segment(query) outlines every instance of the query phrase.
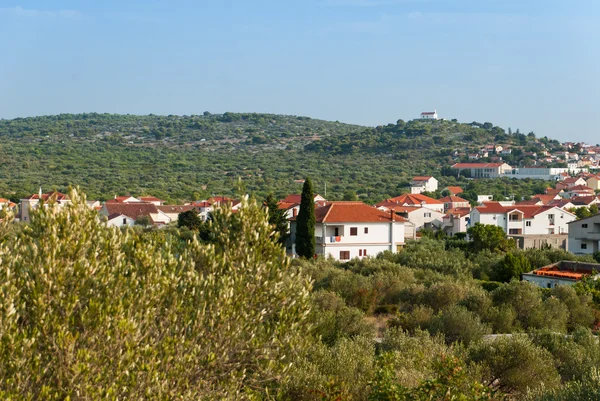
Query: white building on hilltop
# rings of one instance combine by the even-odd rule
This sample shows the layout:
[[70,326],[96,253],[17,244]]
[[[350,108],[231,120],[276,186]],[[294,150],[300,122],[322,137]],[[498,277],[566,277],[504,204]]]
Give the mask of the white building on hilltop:
[[438,115],[436,110],[432,111],[434,112],[423,112],[420,114],[420,118],[422,119],[429,120],[438,120]]

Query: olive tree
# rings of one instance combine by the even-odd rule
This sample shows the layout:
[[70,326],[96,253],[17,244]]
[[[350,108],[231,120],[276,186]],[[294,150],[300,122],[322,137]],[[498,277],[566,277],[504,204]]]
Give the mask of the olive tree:
[[[31,213],[31,221],[19,235],[5,236],[0,243],[0,294],[0,399],[235,399],[259,396],[288,379],[288,371],[297,354],[303,350],[307,329],[306,317],[309,312],[310,282],[291,267],[282,249],[270,237],[272,230],[265,213],[252,201],[244,200],[243,207],[234,215],[227,206],[216,214],[215,244],[202,245],[195,239],[183,246],[171,237],[158,241],[149,236],[143,239],[132,229],[121,230],[105,226],[85,203],[85,197],[72,190],[70,195],[73,203],[62,208],[46,203]],[[6,233],[6,218],[0,233]]]

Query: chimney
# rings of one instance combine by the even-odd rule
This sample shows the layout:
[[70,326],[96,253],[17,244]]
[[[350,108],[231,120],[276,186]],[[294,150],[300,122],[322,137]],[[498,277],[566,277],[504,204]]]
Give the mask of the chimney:
[[396,218],[395,217],[396,213],[395,215],[395,210],[393,209],[390,210],[391,214],[391,221],[394,222],[395,222]]

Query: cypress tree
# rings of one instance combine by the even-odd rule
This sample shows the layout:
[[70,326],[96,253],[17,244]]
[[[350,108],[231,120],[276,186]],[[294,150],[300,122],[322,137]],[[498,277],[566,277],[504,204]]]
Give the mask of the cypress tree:
[[306,258],[312,258],[315,253],[315,222],[314,197],[312,184],[309,178],[306,178],[303,187],[301,198],[300,209],[296,219],[296,253],[300,256]]

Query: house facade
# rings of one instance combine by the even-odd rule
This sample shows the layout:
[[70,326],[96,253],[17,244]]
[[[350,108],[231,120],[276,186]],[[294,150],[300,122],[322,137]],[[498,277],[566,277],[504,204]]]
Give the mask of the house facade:
[[30,212],[40,206],[40,202],[43,201],[46,207],[49,203],[53,203],[57,207],[63,207],[66,205],[71,204],[71,200],[69,198],[66,194],[55,191],[44,193],[40,192],[29,197],[30,198],[20,199],[20,205],[21,221],[29,223],[30,219]]
[[458,174],[463,171],[469,171],[472,178],[497,178],[503,176],[513,169],[512,167],[506,163],[457,163],[451,166],[452,169],[457,171],[457,175]]
[[442,226],[442,230],[449,236],[453,236],[458,233],[465,233],[470,225],[470,217],[471,207],[466,207],[464,208],[459,208],[451,209],[447,211],[446,215],[443,216]]
[[600,214],[596,214],[596,215],[586,218],[574,221],[569,224],[569,232],[568,251],[577,254],[593,254],[600,250]]
[[568,224],[576,219],[576,216],[571,213],[554,206],[540,205],[524,205],[504,206],[497,202],[488,202],[481,206],[477,207],[472,210],[470,216],[470,221],[473,225],[477,223],[495,225],[500,227],[509,235],[523,235],[534,234],[543,235],[565,234],[569,232],[569,228]]
[[[360,202],[332,202],[315,209],[316,222],[315,227],[316,255],[331,257],[337,260],[345,261],[355,258],[362,258],[376,255],[381,252],[388,251],[397,252],[404,244],[404,219],[392,212],[384,212]],[[295,217],[290,220],[290,236],[287,249],[290,254],[295,255],[296,221]]]
[[420,114],[420,118],[424,120],[436,120],[438,119],[438,115],[436,110],[432,111],[434,112],[423,112]]
[[411,194],[420,194],[424,192],[435,192],[438,188],[438,180],[431,176],[417,176],[412,179],[410,184],[411,188]]

